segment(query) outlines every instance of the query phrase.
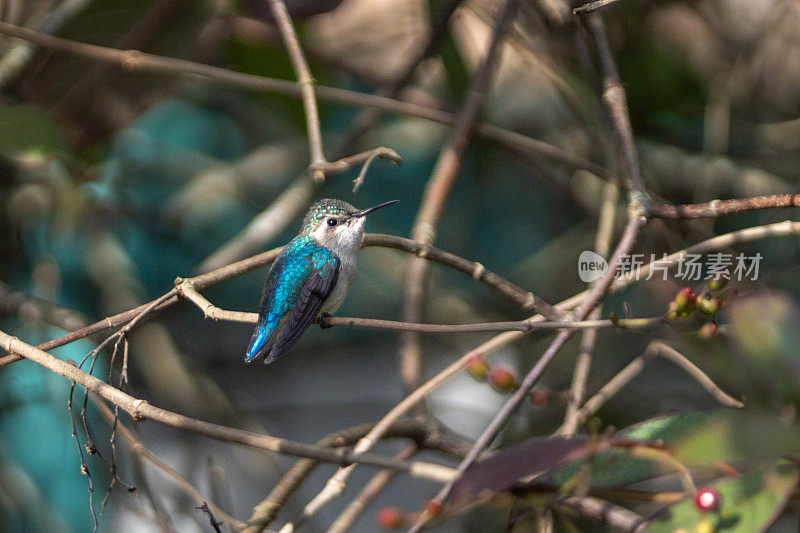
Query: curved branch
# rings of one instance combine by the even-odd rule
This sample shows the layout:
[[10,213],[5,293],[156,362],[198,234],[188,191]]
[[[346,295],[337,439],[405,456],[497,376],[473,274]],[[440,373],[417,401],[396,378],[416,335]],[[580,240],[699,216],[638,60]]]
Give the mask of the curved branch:
[[[172,75],[196,75],[212,81],[255,91],[264,91],[295,98],[301,98],[301,91],[297,84],[289,81],[242,73],[190,61],[150,54],[134,50],[122,50],[83,43],[44,34],[31,29],[0,22],[0,33],[27,40],[45,48],[65,52],[116,65],[126,70],[156,72]],[[344,105],[375,108],[390,113],[405,115],[450,125],[457,123],[457,115],[436,108],[381,96],[331,87],[315,86],[315,94],[319,100]],[[494,125],[482,124],[477,126],[476,133],[486,140],[513,150],[559,162],[573,169],[583,169],[603,178],[606,173],[601,166],[573,156],[558,147]]]
[[206,504],[218,516],[237,529],[243,529],[246,524],[234,518],[208,499],[192,484],[161,460],[139,441],[134,433],[119,421],[117,417],[95,393],[91,396],[102,415],[111,423],[115,425],[116,430],[120,432],[128,445],[130,452],[149,461],[174,480],[179,487],[199,504]]
[[[258,533],[273,520],[291,495],[310,474],[320,462],[312,459],[304,459],[297,462],[281,479],[265,499],[256,506],[247,522],[245,533]],[[384,433],[384,438],[409,438],[420,448],[440,451],[456,455],[463,455],[469,448],[455,437],[441,429],[439,425],[429,420],[398,420]],[[318,441],[317,446],[336,448],[353,445],[373,428],[374,424],[366,424],[338,431]]]
[[[620,319],[601,319],[578,321],[573,320],[557,321],[541,321],[534,318],[520,321],[503,321],[484,323],[460,324],[436,324],[416,323],[377,319],[349,317],[322,316],[316,322],[324,327],[339,326],[347,326],[396,331],[406,331],[424,333],[468,333],[514,331],[526,332],[549,330],[592,330],[597,328],[612,327],[623,329],[641,329],[663,324],[664,317]],[[190,281],[183,281],[177,287],[180,295],[195,304],[203,313],[206,318],[231,322],[256,323],[258,319],[258,313],[225,310],[216,306],[198,292]]]
[[744,404],[726,393],[705,373],[675,349],[659,341],[653,341],[647,348],[644,353],[635,358],[610,380],[593,396],[582,406],[578,413],[579,422],[583,422],[593,414],[609,399],[641,372],[648,362],[658,356],[664,357],[683,369],[721,404],[727,407],[743,408]]
[[395,459],[376,454],[354,452],[346,449],[334,450],[211,423],[189,417],[154,406],[142,399],[137,399],[68,363],[1,331],[0,344],[6,351],[23,356],[75,382],[126,411],[136,420],[150,419],[168,425],[219,440],[245,445],[274,452],[310,458],[343,466],[359,463],[369,464],[381,468],[408,472],[412,475],[440,481],[452,479],[455,473],[454,469],[439,464]]
[[[542,313],[547,312],[549,305],[539,298],[492,272],[479,263],[473,262],[431,246],[424,246],[404,238],[379,234],[366,234],[364,240],[363,247],[377,246],[391,248],[420,256],[429,260],[460,271],[487,285],[521,305],[526,309],[540,309]],[[177,289],[173,288],[163,296],[132,309],[104,319],[60,337],[37,346],[41,350],[48,351],[107,329],[114,328],[125,324],[150,308],[152,304],[158,300],[163,300],[151,311],[157,311],[178,302]],[[194,277],[185,279],[177,278],[176,283],[191,281],[196,289],[200,289],[211,286],[268,264],[275,260],[284,247],[278,247]],[[23,358],[13,354],[8,356],[0,357],[0,367]],[[548,314],[557,318],[561,316],[558,311],[553,311]]]

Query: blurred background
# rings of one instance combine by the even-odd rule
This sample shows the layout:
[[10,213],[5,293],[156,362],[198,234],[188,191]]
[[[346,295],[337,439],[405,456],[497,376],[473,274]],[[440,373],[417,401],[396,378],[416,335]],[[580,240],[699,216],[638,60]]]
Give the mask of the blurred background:
[[[320,103],[325,149],[329,159],[382,145],[398,151],[404,163],[374,162],[357,194],[351,188],[358,169],[330,176],[318,187],[304,177],[309,158],[302,105],[295,99],[186,77],[130,71],[2,36],[0,48],[0,328],[34,345],[155,298],[172,288],[174,279],[220,265],[218,253],[287,190],[296,191],[296,208],[229,262],[283,244],[293,237],[308,206],[319,198],[339,198],[361,207],[396,198],[401,202],[370,217],[366,231],[408,237],[426,182],[451,128],[418,118],[386,114],[354,143],[348,142],[360,109]],[[676,203],[797,191],[800,155],[800,3],[790,0],[620,1],[606,11],[610,39],[627,94],[645,180],[655,196]],[[199,309],[182,302],[157,315],[131,337],[129,392],[156,405],[195,417],[311,443],[336,430],[377,420],[402,398],[396,333],[343,327],[309,329],[289,356],[270,366],[245,366],[243,356],[252,326],[205,320]],[[469,147],[442,220],[435,245],[482,264],[553,304],[584,289],[576,270],[579,252],[592,248],[604,182],[591,173],[475,138]],[[2,0],[0,20],[82,42],[188,59],[246,73],[296,79],[265,0]],[[70,383],[27,360],[0,368],[0,531],[88,531],[92,526],[87,487],[66,406]],[[558,0],[521,1],[480,119],[553,144],[573,156],[605,165],[601,107],[576,55],[569,4]],[[763,256],[758,279],[736,284],[740,297],[718,323],[732,323],[725,333],[707,342],[690,333],[703,324],[698,318],[659,333],[734,395],[779,413],[799,399],[797,346],[800,240],[782,236],[728,250]],[[426,44],[447,3],[443,0],[287,1],[317,83],[371,93],[385,93]],[[244,521],[294,460],[220,443],[148,422],[136,428],[146,446],[236,517]],[[465,0],[458,5],[435,51],[396,94],[401,99],[455,112],[463,101],[472,72],[484,56],[499,1]],[[712,408],[714,401],[676,366],[657,360],[597,414],[605,425],[621,428],[665,413]],[[523,319],[523,311],[465,275],[433,265],[423,310],[426,323],[459,323]],[[358,274],[339,315],[399,320],[407,254],[371,247],[360,254]],[[449,428],[469,440],[479,435],[506,397],[461,374],[430,396],[426,407]],[[716,220],[650,223],[635,252],[661,255],[727,231],[798,217],[795,210],[749,212]],[[144,475],[175,531],[210,531],[207,517],[156,468],[135,473],[126,451],[119,451],[119,475],[136,486]],[[600,330],[588,387],[591,394],[642,351],[651,338],[636,332]],[[153,531],[155,511],[147,498],[116,483],[100,522],[100,531]],[[608,299],[604,313],[660,316],[683,282],[672,278],[640,283]],[[439,487],[400,475],[357,522],[354,531],[375,530],[374,511],[387,504],[418,510]],[[220,308],[255,312],[266,270],[262,268],[203,291]],[[501,438],[504,443],[553,432],[564,417],[563,403],[522,406]],[[431,376],[491,334],[424,336],[424,374]],[[488,358],[524,376],[550,339],[539,334],[498,350]],[[556,392],[569,387],[578,346],[576,335],[546,372],[541,387]],[[324,530],[374,471],[360,467],[344,496],[314,518],[306,530]],[[316,493],[335,468],[323,465],[292,498],[280,518],[290,518]],[[88,456],[98,512],[112,475],[99,458]],[[487,531],[486,517],[467,516],[441,530]],[[88,338],[53,352],[79,362],[94,346]],[[105,451],[109,424],[91,410],[88,421]],[[773,530],[793,530],[798,509],[791,505]],[[102,353],[93,371],[108,375],[108,354]],[[75,312],[54,317],[45,301]],[[426,452],[418,457],[453,463],[452,458]],[[398,452],[401,442],[387,442],[377,451]]]

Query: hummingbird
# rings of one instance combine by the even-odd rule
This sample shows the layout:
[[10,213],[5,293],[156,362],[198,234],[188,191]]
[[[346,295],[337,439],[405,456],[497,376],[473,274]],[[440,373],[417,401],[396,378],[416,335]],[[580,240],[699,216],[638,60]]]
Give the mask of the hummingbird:
[[286,245],[271,267],[265,281],[260,304],[258,322],[246,352],[245,361],[249,363],[263,356],[265,365],[275,361],[290,349],[315,319],[322,315],[329,315],[336,311],[343,301],[356,269],[356,259],[363,240],[365,215],[400,201],[392,200],[367,209],[359,210],[346,202],[334,199],[323,199],[313,205],[305,216],[300,233]]

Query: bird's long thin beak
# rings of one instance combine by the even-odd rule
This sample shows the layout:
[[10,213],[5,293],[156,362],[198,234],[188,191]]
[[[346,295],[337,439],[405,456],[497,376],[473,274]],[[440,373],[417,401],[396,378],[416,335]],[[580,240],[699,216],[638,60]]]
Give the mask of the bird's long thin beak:
[[359,211],[351,215],[353,218],[366,216],[366,215],[384,207],[394,204],[399,202],[399,200],[394,200],[385,202],[376,206]]

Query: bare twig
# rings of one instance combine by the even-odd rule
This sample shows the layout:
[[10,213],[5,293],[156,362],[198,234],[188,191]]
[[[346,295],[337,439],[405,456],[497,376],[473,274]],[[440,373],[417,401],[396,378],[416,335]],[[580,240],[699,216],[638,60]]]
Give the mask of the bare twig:
[[[258,533],[273,520],[290,496],[310,474],[319,462],[312,459],[301,459],[283,477],[266,498],[255,507],[244,533]],[[408,419],[395,421],[384,434],[382,438],[410,438],[420,449],[429,449],[441,451],[448,454],[463,455],[468,448],[458,439],[443,430],[433,420]],[[352,445],[365,436],[375,425],[367,424],[338,431],[317,442],[317,446],[330,447],[339,447]]]
[[[607,107],[617,136],[623,161],[624,181],[629,194],[628,208],[629,216],[624,232],[608,263],[608,269],[600,280],[591,288],[574,313],[574,320],[583,320],[600,301],[614,280],[616,270],[622,256],[630,252],[642,227],[646,224],[646,216],[649,203],[649,197],[642,181],[624,93],[606,37],[602,22],[593,16],[590,21],[604,75],[604,87],[603,100]],[[495,439],[510,416],[527,396],[541,376],[547,366],[572,333],[569,329],[559,333],[539,360],[524,378],[519,388],[508,399],[489,425],[479,437],[468,454],[459,465],[459,472],[463,473]],[[448,482],[435,497],[443,503],[449,495],[454,482]],[[424,525],[423,516],[409,531],[419,531]]]
[[659,341],[653,341],[647,348],[644,353],[638,356],[609,381],[590,399],[582,406],[578,414],[579,421],[585,421],[591,416],[610,398],[642,371],[645,365],[651,360],[658,356],[668,359],[683,369],[721,404],[728,407],[743,408],[744,404],[724,392],[715,384],[711,378],[675,349]]
[[603,76],[603,93],[602,98],[610,117],[620,150],[623,163],[623,180],[628,191],[631,208],[642,212],[646,217],[649,213],[650,198],[643,181],[638,161],[625,93],[611,50],[607,37],[603,20],[599,15],[592,15],[585,18],[595,43],[596,50],[600,61]]
[[416,461],[403,461],[375,454],[354,452],[347,450],[332,450],[248,431],[236,429],[195,419],[156,407],[141,399],[137,399],[68,363],[1,331],[0,332],[0,346],[8,352],[21,355],[81,385],[89,391],[115,404],[127,412],[136,420],[151,419],[158,422],[219,440],[241,444],[270,451],[314,459],[341,465],[348,465],[359,462],[387,469],[406,471],[413,475],[441,481],[453,479],[454,469],[442,465]]
[[289,54],[294,69],[297,76],[306,117],[308,138],[311,156],[311,169],[315,180],[319,182],[323,181],[325,176],[323,167],[326,163],[322,142],[320,123],[314,87],[314,81],[298,40],[296,33],[285,4],[282,0],[268,0],[271,10]]
[[[32,42],[22,42],[11,48],[0,59],[0,89],[7,87],[16,80],[18,76],[28,64],[35,53],[36,49]],[[37,30],[45,34],[52,34],[57,32],[64,24],[68,22],[78,13],[91,4],[91,0],[63,0],[47,12],[43,19],[38,25]]]
[[[563,424],[555,433],[559,435],[572,436],[578,429],[578,411],[583,400],[590,369],[593,349],[597,333],[595,329],[588,329],[582,333],[580,350],[573,374],[568,404]],[[602,257],[608,256],[616,215],[616,208],[618,196],[618,188],[615,182],[607,182],[605,189],[604,201],[599,219],[597,232],[595,240],[595,252]],[[599,319],[602,304],[600,304],[589,315],[589,321]]]
[[[380,493],[392,479],[396,473],[388,470],[384,470],[375,474],[371,480],[367,483],[359,494],[353,498],[344,510],[335,520],[328,529],[326,533],[343,533],[352,526],[355,521],[367,507]],[[417,450],[417,446],[412,443],[405,446],[395,457],[399,458],[407,459],[413,456]]]
[[697,204],[676,205],[655,203],[651,207],[650,215],[657,218],[674,219],[712,218],[730,214],[755,210],[800,207],[800,194],[784,194],[780,195],[759,196],[747,198],[723,200],[713,200],[709,202]]
[[197,488],[178,473],[162,461],[146,447],[140,441],[134,433],[118,420],[116,416],[96,394],[91,394],[92,398],[100,412],[109,422],[115,425],[126,442],[131,453],[150,462],[175,481],[181,489],[198,503],[205,504],[218,516],[237,529],[242,529],[246,525],[228,514],[204,496]]
[[606,526],[615,531],[627,531],[634,532],[644,519],[641,516],[627,509],[595,497],[586,496],[578,497],[574,496],[557,501],[553,504],[557,507],[564,507],[569,510],[599,521]]
[[[394,98],[399,94],[401,89],[411,81],[417,69],[422,62],[433,54],[438,47],[441,40],[446,34],[449,22],[457,7],[461,4],[463,0],[446,0],[440,3],[438,16],[432,25],[430,36],[425,47],[413,58],[407,64],[397,78],[387,90],[380,92],[384,96]],[[351,146],[381,118],[381,111],[376,108],[368,108],[359,112],[353,122],[354,126],[344,143],[345,148]],[[356,182],[355,191],[360,183]]]
[[207,503],[203,501],[202,505],[196,507],[196,509],[200,510],[207,514],[209,518],[210,524],[216,533],[222,533],[221,527],[222,522],[217,521],[212,511]]
[[[363,247],[379,246],[391,248],[420,256],[429,260],[460,271],[491,287],[498,292],[510,298],[527,310],[535,309],[556,320],[561,316],[559,312],[553,309],[544,301],[487,269],[479,263],[473,262],[431,246],[423,246],[408,239],[393,236],[377,234],[366,234]],[[270,263],[278,256],[283,247],[279,247],[237,262],[220,267],[212,271],[181,281],[191,281],[196,289],[208,287]],[[150,306],[152,301],[105,319],[38,346],[41,350],[48,351],[107,329],[116,327],[128,322]],[[152,311],[159,310],[178,302],[177,289],[173,289],[156,300],[162,301]],[[0,366],[23,359],[17,355],[0,356]]]
[[[519,387],[507,400],[488,426],[475,442],[470,452],[459,465],[459,472],[463,473],[494,440],[510,416],[528,395],[541,376],[547,366],[572,333],[569,329],[559,333],[538,361],[521,382]],[[594,307],[600,300],[612,283],[616,269],[621,257],[629,252],[644,222],[643,218],[634,214],[630,219],[624,233],[609,262],[609,269],[601,280],[591,288],[588,295],[576,310],[574,314],[576,320],[582,320]],[[436,496],[437,501],[444,502],[449,495],[453,482],[448,482]],[[419,521],[411,530],[418,531],[424,524]]]
[[[607,327],[626,329],[643,329],[663,324],[663,317],[619,319],[598,319],[582,321],[542,321],[531,319],[515,321],[465,324],[436,324],[412,323],[378,319],[326,316],[317,321],[325,327],[336,326],[347,326],[396,331],[410,331],[422,333],[465,333],[511,331],[529,332],[534,331],[568,329],[593,329]],[[189,281],[182,281],[177,287],[180,294],[193,303],[201,310],[206,318],[224,321],[250,323],[256,323],[258,319],[257,313],[224,310],[216,306],[200,294]]]
[[591,13],[608,5],[615,3],[620,0],[595,0],[595,1],[587,3],[573,9],[573,14]]
[[[467,148],[478,115],[501,55],[506,27],[513,18],[517,8],[516,0],[507,0],[493,25],[491,39],[484,59],[472,78],[466,97],[459,111],[459,116],[449,141],[442,150],[427,185],[411,231],[411,239],[423,245],[428,245],[434,242],[438,224],[446,202],[461,166],[461,160]],[[420,322],[422,315],[424,288],[428,263],[421,258],[411,257],[407,266],[401,319],[408,322]],[[400,359],[400,373],[405,392],[409,393],[418,387],[422,377],[420,340],[418,335],[408,331],[401,336]]]
[[[215,82],[250,90],[270,92],[300,99],[302,95],[299,85],[289,81],[242,73],[190,61],[149,54],[135,50],[122,50],[83,43],[44,34],[31,29],[0,22],[0,33],[27,40],[45,48],[61,51],[120,66],[126,70],[156,72],[172,75],[196,75]],[[315,86],[316,97],[320,100],[343,105],[371,107],[385,112],[410,116],[454,126],[458,119],[457,115],[424,105],[400,101],[385,97],[330,87]],[[602,177],[606,174],[601,166],[570,155],[558,147],[494,125],[481,124],[476,127],[475,133],[486,140],[513,150],[559,162],[570,168],[586,170]]]

